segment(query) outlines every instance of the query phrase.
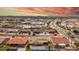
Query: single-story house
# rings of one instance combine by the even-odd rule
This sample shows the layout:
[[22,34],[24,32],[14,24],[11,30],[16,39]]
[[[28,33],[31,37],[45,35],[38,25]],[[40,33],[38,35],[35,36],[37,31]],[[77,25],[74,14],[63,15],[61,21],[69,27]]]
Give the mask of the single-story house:
[[7,44],[14,47],[24,47],[28,42],[28,38],[13,38],[6,43]]
[[58,33],[56,30],[56,29],[51,28],[47,27],[44,28],[45,33],[54,34],[54,33]]
[[31,37],[29,41],[30,47],[30,49],[33,50],[48,50],[48,48],[47,48],[49,44],[50,38],[48,37],[32,37],[32,39]]
[[64,36],[60,35],[56,35],[58,36],[53,36],[51,37],[51,41],[53,45],[57,45],[56,44],[60,46],[65,46],[69,44],[70,44],[70,40]]
[[18,32],[18,34],[30,35],[31,35],[31,30],[29,29],[19,29]]
[[9,41],[11,37],[7,36],[0,36],[0,45],[5,44],[7,44],[5,43]]

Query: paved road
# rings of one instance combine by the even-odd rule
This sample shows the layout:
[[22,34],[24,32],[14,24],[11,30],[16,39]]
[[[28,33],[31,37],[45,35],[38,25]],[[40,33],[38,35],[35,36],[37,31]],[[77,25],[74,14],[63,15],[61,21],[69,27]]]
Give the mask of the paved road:
[[57,23],[56,19],[55,21],[50,23],[50,25],[51,27],[56,29],[59,33],[59,34],[67,36],[68,31],[63,29],[63,28],[60,27],[56,25],[56,21]]

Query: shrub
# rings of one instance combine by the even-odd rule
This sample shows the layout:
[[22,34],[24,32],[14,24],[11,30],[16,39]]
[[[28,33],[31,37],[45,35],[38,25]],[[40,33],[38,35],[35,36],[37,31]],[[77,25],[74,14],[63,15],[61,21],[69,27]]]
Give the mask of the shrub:
[[77,46],[75,47],[79,47],[79,43],[73,43]]

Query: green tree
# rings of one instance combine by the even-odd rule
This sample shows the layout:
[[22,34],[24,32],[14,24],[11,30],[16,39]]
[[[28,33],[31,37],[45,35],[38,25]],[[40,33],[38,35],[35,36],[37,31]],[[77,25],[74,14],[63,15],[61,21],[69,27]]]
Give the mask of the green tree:
[[76,47],[79,47],[79,43],[74,43]]
[[59,48],[59,45],[57,44],[56,43],[55,48]]

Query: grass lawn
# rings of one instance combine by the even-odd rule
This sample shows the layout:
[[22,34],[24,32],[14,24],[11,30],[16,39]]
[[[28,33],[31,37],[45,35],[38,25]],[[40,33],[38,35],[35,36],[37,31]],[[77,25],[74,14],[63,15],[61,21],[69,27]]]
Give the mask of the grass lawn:
[[30,51],[31,49],[30,48],[30,44],[27,44],[27,46],[25,50],[26,51]]
[[0,51],[7,51],[7,49],[5,48],[0,48]]
[[8,51],[6,50],[10,49],[10,47],[5,45],[1,46],[0,47],[0,51]]
[[26,51],[30,51],[30,48],[26,48],[25,52]]
[[10,46],[4,45],[2,46],[0,46],[0,51],[15,51],[17,50],[12,50]]

